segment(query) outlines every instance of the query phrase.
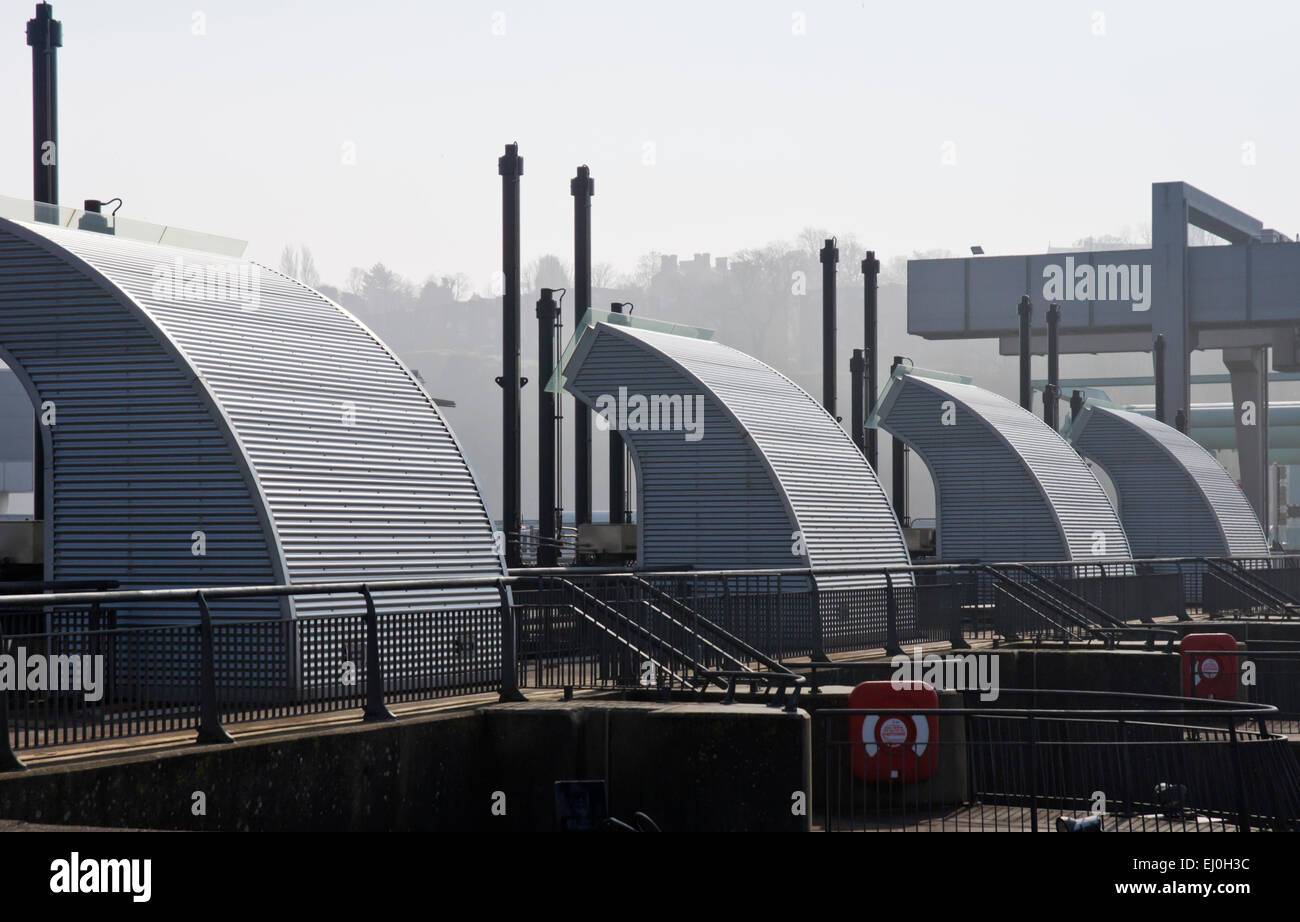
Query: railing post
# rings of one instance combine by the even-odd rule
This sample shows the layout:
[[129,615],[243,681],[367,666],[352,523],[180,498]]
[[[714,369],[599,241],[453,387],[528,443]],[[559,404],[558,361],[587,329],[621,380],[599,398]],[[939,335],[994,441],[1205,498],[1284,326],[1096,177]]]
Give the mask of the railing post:
[[[829,661],[825,651],[823,623],[822,602],[819,588],[814,577],[810,573],[809,577],[810,591],[809,597],[812,609],[811,613],[813,630],[811,660],[825,662]],[[780,659],[789,651],[782,650],[775,658]]]
[[[9,732],[8,709],[8,692],[0,687],[0,773],[26,770],[26,766],[16,755],[11,744]],[[3,633],[0,629],[0,650],[4,649]]]
[[1230,745],[1233,762],[1235,789],[1237,803],[1238,821],[1238,832],[1250,832],[1249,814],[1247,809],[1242,762],[1239,746],[1239,740],[1235,717],[1229,714],[1226,718],[1229,730]]
[[949,636],[950,647],[955,650],[970,649],[970,645],[965,639],[962,629],[962,623],[960,599],[960,588],[958,584],[951,584],[945,596],[948,603],[948,612],[950,631]]
[[903,651],[899,642],[897,626],[897,603],[892,580],[892,574],[885,572],[885,580],[887,611],[886,638],[886,654],[890,656],[902,655]]
[[369,588],[363,585],[361,590],[366,606],[366,611],[364,619],[366,630],[366,665],[367,699],[364,712],[363,720],[367,722],[390,721],[397,719],[386,706],[384,699],[384,685],[379,643],[377,611]]
[[[519,702],[527,700],[519,688],[516,621],[509,588],[503,581],[498,584],[501,613],[501,651],[502,661],[501,684],[499,695],[499,702]],[[545,595],[540,591],[541,582],[539,581],[539,599]]]
[[1039,829],[1037,812],[1039,799],[1038,788],[1039,775],[1038,766],[1037,735],[1034,716],[1030,714],[1027,718],[1028,754],[1028,770],[1030,789],[1031,832],[1037,833]]
[[200,694],[199,723],[196,740],[199,744],[220,743],[234,743],[233,739],[221,724],[216,689],[214,644],[212,618],[205,596],[200,591],[196,596],[200,614],[199,632],[200,636]]

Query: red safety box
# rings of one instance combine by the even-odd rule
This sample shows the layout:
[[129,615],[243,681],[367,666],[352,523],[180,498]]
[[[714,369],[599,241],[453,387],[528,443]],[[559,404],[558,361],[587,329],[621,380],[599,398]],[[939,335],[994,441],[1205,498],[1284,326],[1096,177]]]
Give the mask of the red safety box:
[[[914,782],[927,780],[936,769],[938,758],[939,724],[937,715],[907,714],[851,715],[849,727],[852,757],[852,769],[855,777],[866,780]],[[919,681],[871,681],[859,684],[849,695],[849,709],[868,709],[891,710],[913,708],[933,711],[939,707],[938,694],[930,684]]]
[[1237,640],[1232,636],[1224,633],[1197,633],[1184,636],[1180,642],[1180,651],[1182,655],[1182,691],[1184,696],[1220,700],[1237,700],[1240,669]]

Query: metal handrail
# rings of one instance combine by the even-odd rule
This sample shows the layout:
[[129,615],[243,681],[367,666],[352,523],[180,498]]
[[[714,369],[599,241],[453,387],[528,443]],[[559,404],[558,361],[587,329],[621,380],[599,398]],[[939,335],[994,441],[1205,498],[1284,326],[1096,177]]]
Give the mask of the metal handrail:
[[1094,624],[1101,625],[1123,626],[1123,623],[1099,606],[1078,595],[1056,580],[1045,576],[1037,572],[1028,564],[1011,564],[1004,568],[1026,573],[1035,583],[1046,583],[1051,587],[1050,591],[1067,597],[1071,602],[1081,606],[1096,616]]

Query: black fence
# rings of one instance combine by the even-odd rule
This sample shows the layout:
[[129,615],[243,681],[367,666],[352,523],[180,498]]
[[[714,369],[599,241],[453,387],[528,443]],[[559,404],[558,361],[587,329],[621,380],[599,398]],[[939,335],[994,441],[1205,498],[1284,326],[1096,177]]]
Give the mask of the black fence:
[[[928,566],[816,571],[727,571],[658,573],[578,569],[522,570],[496,578],[192,590],[62,592],[51,595],[0,596],[0,655],[48,658],[59,682],[27,683],[0,693],[0,718],[8,713],[6,738],[15,749],[190,729],[219,738],[222,724],[358,708],[382,718],[387,703],[496,692],[511,698],[522,688],[645,688],[705,690],[727,672],[784,673],[780,660],[817,659],[849,651],[899,652],[932,643],[962,648],[977,640],[1115,644],[1122,641],[1173,642],[1177,632],[1152,622],[1187,618],[1189,577],[1202,589],[1222,584],[1282,617],[1288,616],[1287,589],[1300,572],[1293,558],[1240,561],[1195,560]],[[212,618],[204,602],[304,594],[364,597],[364,612],[280,619]],[[1283,705],[1278,720],[1294,720],[1300,706],[1293,700],[1300,660],[1261,656],[1256,700]],[[404,608],[401,593],[434,589],[478,589],[484,604],[451,608]],[[161,625],[139,624],[130,607],[164,598],[195,607],[193,621]],[[97,677],[95,692],[74,691]],[[386,600],[376,610],[371,590]]]
[[822,748],[818,821],[829,831],[1202,831],[1296,830],[1300,823],[1300,769],[1287,739],[1267,728],[1272,709],[1241,704],[1102,693],[1003,690],[996,704],[923,710],[818,710]]
[[[508,637],[500,605],[413,610],[387,605],[378,608],[366,588],[362,613],[304,615],[294,619],[213,619],[204,596],[195,597],[196,618],[189,623],[123,627],[136,593],[109,593],[122,600],[118,607],[51,608],[46,631],[0,635],[0,650],[16,679],[0,693],[0,764],[13,762],[5,749],[17,750],[196,729],[203,739],[223,740],[223,725],[361,708],[371,720],[387,718],[387,704],[502,691],[505,683]],[[500,597],[501,580],[425,581],[411,588],[489,588]],[[242,599],[273,594],[269,591],[216,589],[204,593]],[[281,588],[277,594],[348,592],[349,588]]]
[[741,576],[732,585],[643,575],[578,573],[567,575],[519,576],[512,587],[519,685],[525,688],[646,688],[700,690],[719,683],[715,673],[744,670],[785,672],[769,654],[770,646],[807,646],[807,623],[812,620],[807,593],[764,592],[755,580]]

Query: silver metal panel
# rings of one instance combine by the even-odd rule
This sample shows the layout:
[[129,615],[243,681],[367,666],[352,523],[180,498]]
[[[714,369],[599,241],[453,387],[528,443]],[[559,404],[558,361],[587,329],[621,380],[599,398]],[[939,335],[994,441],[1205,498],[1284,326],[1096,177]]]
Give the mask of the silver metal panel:
[[1070,445],[1040,419],[1005,398],[965,382],[933,377],[907,369],[898,369],[887,386],[873,420],[916,452],[928,467],[936,489],[937,555],[945,561],[1063,560],[1127,557],[1129,549],[1119,518],[1095,476]]
[[[104,341],[89,333],[88,356],[80,365],[89,388],[116,389],[120,401],[151,385],[178,401],[183,384],[188,402],[207,409],[180,429],[161,407],[139,409],[138,416],[166,433],[172,447],[202,440],[210,460],[232,470],[242,489],[241,514],[261,519],[259,555],[264,573],[279,559],[288,582],[341,581],[501,574],[485,504],[458,444],[435,404],[401,362],[356,318],[318,293],[267,268],[218,255],[39,225],[13,225],[80,270],[69,273],[101,306],[100,328],[113,335],[130,320],[138,331],[132,343]],[[257,295],[251,305],[209,287],[172,290],[164,282],[180,267],[243,272]],[[467,590],[401,598],[401,608],[496,605],[496,590]],[[163,491],[167,500],[192,491],[202,498],[217,485],[205,477],[194,483],[183,462],[166,465],[172,481],[192,485]],[[298,613],[358,609],[360,601],[308,596],[295,604]],[[44,342],[53,370],[68,375],[67,342]],[[107,478],[130,486],[138,471],[125,462]],[[84,473],[85,489],[99,489],[105,474],[95,467]],[[256,582],[249,567],[240,564],[237,577],[207,582]],[[90,438],[111,438],[119,426],[104,420]],[[157,355],[155,367],[137,368],[135,352]],[[66,495],[72,473],[60,468],[60,492]],[[187,570],[178,583],[203,583]],[[66,534],[56,517],[56,542]]]
[[[0,356],[22,380],[30,398],[53,408],[55,425],[45,428],[47,463],[51,465],[46,494],[54,527],[46,527],[45,573],[49,578],[120,580],[125,588],[153,588],[277,581],[271,545],[257,516],[255,501],[216,419],[205,404],[196,380],[162,346],[148,323],[63,258],[0,225]],[[129,618],[139,624],[197,617],[194,606],[132,607]],[[274,617],[282,610],[279,601],[271,600],[214,607],[214,613]],[[197,530],[207,534],[207,556],[192,554],[192,535]]]
[[[584,337],[566,369],[567,387],[592,408],[602,395],[651,395],[703,397],[704,425],[699,441],[688,441],[681,431],[623,430],[637,471],[640,562],[645,566],[686,565],[726,568],[879,566],[909,562],[902,534],[879,482],[850,438],[812,397],[774,369],[741,352],[711,341],[598,322]],[[817,577],[818,586],[878,585],[883,578]]]
[[1073,423],[1068,437],[1077,450],[1102,468],[1115,486],[1120,517],[1136,557],[1202,556],[1255,556],[1268,554],[1268,542],[1244,494],[1215,458],[1191,438],[1152,418],[1132,412],[1090,403]]

